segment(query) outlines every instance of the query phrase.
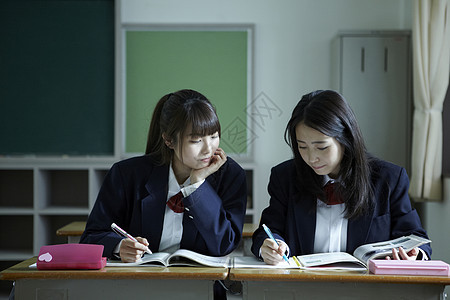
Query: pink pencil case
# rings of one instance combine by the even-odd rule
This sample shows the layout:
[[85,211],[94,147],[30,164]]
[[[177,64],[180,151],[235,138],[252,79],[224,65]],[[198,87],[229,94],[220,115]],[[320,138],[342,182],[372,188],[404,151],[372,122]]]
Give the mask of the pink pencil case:
[[37,261],[37,269],[41,270],[54,269],[102,269],[106,264],[106,257],[102,257],[104,245],[84,244],[60,244],[58,245],[41,246]]
[[439,260],[418,261],[400,260],[370,260],[368,265],[370,273],[381,275],[417,275],[440,276],[450,276],[450,268],[449,264]]

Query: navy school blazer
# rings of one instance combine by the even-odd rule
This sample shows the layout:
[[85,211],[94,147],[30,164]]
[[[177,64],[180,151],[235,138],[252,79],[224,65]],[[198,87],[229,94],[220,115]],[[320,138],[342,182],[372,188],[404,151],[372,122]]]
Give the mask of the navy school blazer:
[[[395,165],[375,158],[372,164],[372,172],[371,179],[374,191],[375,206],[369,215],[349,219],[348,224],[346,252],[351,254],[360,245],[393,239],[402,236],[412,234],[427,238],[426,232],[423,228],[416,210],[412,208],[408,194],[409,184],[409,179],[404,168]],[[299,255],[312,254],[314,250],[316,219],[316,204],[317,198],[311,194],[300,191],[297,187],[295,179],[297,175],[294,160],[288,160],[272,168],[268,190],[271,198],[269,206],[263,211],[259,228],[253,233],[253,242],[251,250],[255,256],[259,257],[259,250],[267,236],[260,225],[265,223],[272,231],[275,237],[286,242],[290,250],[290,255]],[[429,258],[431,257],[431,249],[430,244],[421,246]]]
[[[100,190],[95,204],[89,216],[85,230],[80,239],[80,243],[100,244],[104,245],[103,256],[112,257],[114,249],[122,238],[112,231],[110,227],[113,222],[133,236],[139,236],[148,239],[150,251],[158,252],[162,233],[168,187],[169,165],[157,165],[151,156],[146,155],[125,160],[114,164],[108,173]],[[247,189],[245,171],[232,159],[228,157],[224,165],[216,172],[206,178],[205,182],[194,192],[183,200],[186,209],[183,218],[183,232],[180,247],[200,253],[213,256],[221,256],[232,252],[240,243],[245,214],[247,195]]]

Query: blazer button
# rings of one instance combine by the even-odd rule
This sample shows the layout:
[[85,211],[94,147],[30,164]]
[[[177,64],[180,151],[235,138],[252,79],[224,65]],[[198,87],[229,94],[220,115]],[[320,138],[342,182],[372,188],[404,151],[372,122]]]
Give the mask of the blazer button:
[[187,211],[190,211],[189,208],[185,207],[186,212]]
[[194,217],[191,215],[189,215],[189,218],[193,219]]

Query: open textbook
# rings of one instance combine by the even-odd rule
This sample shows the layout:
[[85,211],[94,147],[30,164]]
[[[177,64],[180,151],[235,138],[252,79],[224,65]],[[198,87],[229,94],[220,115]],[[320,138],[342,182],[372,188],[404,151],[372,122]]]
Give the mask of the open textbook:
[[228,268],[230,265],[230,257],[226,256],[222,257],[216,257],[204,255],[185,249],[180,249],[172,253],[160,252],[151,254],[145,253],[140,260],[133,263],[127,263],[116,260],[109,260],[106,265],[107,266],[121,267],[138,266],[157,266],[161,267],[176,266],[200,266],[217,267]]
[[403,247],[407,252],[418,246],[431,242],[430,240],[414,235],[410,235],[391,240],[363,245],[359,247],[351,254],[343,252],[321,253],[290,257],[288,262],[283,261],[274,266],[265,264],[264,262],[253,257],[234,257],[234,268],[295,268],[315,270],[328,270],[332,269],[339,270],[367,270],[369,260],[374,259],[383,259],[387,256],[391,256],[392,252],[391,248],[396,248]]

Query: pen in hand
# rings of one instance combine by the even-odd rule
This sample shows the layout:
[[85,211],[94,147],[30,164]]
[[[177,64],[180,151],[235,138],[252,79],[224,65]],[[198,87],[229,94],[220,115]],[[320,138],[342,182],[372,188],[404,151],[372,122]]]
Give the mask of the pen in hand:
[[[269,237],[271,239],[278,245],[280,244],[277,242],[269,228],[264,224],[262,226],[266,233]],[[290,264],[289,260],[285,254],[283,254],[283,259],[289,264]]]
[[[120,227],[114,223],[112,223],[111,226],[112,230],[117,233],[117,234],[126,238],[128,238],[135,242],[141,243],[138,240],[129,234]],[[147,254],[152,254],[152,252],[147,246],[145,252],[149,253]]]

